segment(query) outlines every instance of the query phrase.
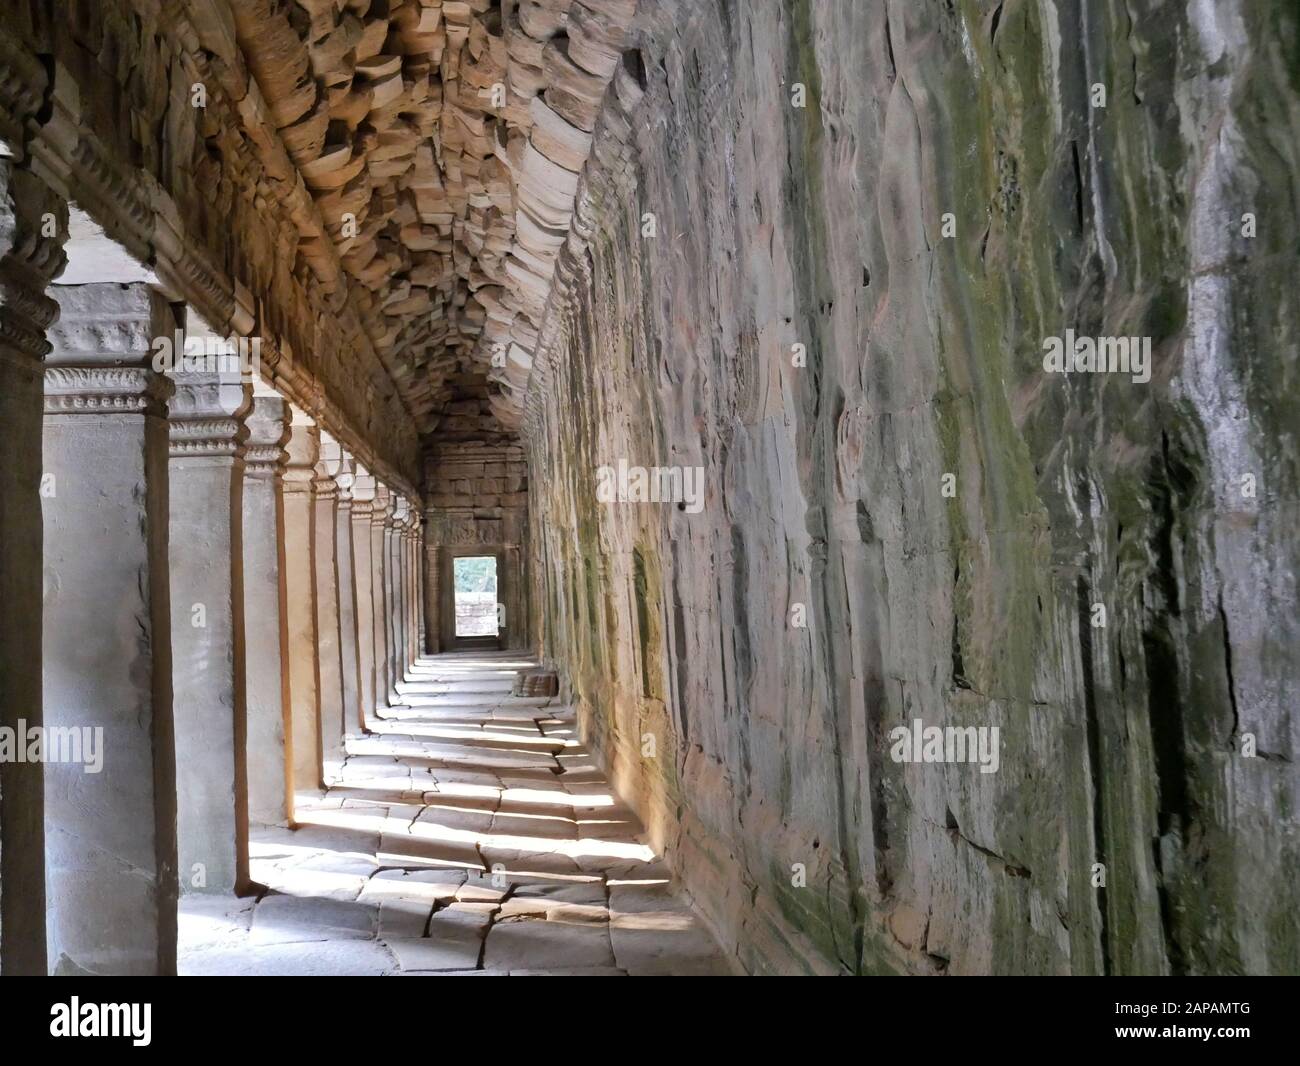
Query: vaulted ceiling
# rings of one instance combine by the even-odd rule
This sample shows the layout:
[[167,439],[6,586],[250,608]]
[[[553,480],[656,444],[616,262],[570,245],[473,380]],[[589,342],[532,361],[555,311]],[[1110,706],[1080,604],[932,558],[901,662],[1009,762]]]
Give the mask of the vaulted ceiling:
[[523,394],[557,256],[567,234],[575,193],[606,87],[616,68],[636,0],[230,0],[238,40],[283,142],[317,207],[334,247],[304,238],[296,251],[324,277],[335,255],[349,276],[369,335],[390,369],[421,433],[441,439],[478,439],[511,434],[519,425]]

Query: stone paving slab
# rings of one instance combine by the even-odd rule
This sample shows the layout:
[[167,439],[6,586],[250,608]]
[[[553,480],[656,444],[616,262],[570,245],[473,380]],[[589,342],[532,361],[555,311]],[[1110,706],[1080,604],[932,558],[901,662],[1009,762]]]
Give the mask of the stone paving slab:
[[225,976],[379,976],[393,971],[397,967],[393,955],[376,941],[331,940],[320,942],[186,952],[180,956],[178,968],[180,975]]
[[489,931],[485,948],[484,965],[490,969],[569,969],[577,967],[614,967],[614,958],[608,929],[605,925],[588,922],[570,923],[523,919],[496,922]]
[[634,976],[690,975],[694,976],[727,975],[731,972],[712,941],[702,929],[697,927],[673,930],[653,929],[627,929],[611,923],[609,931],[612,948],[618,965]]
[[291,896],[274,893],[259,901],[254,911],[249,940],[251,946],[373,938],[376,914],[375,908],[351,902],[326,898]]
[[384,834],[377,855],[380,865],[388,867],[414,868],[421,867],[436,867],[462,869],[485,869],[484,861],[470,834],[460,840],[448,840],[413,836],[409,834]]
[[511,687],[515,657],[455,654],[421,661],[403,688],[408,705],[383,709],[366,734],[346,739],[347,756],[331,789],[298,794],[294,827],[256,827],[250,835],[250,861],[255,879],[267,888],[259,898],[184,896],[180,905],[180,971],[186,974],[461,976],[607,976],[730,973],[730,969],[690,908],[672,890],[669,870],[642,841],[636,816],[621,804],[580,741],[571,708],[544,697],[513,698]]
[[432,900],[404,899],[386,899],[379,903],[378,932],[379,939],[387,941],[394,939],[421,938],[425,936],[434,904]]

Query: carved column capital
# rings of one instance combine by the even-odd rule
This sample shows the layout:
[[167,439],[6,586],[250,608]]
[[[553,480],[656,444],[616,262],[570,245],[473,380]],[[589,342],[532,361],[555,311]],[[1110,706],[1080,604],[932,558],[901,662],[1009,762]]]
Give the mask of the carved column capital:
[[390,527],[399,531],[404,528],[410,507],[409,502],[405,497],[399,495],[394,497],[393,507],[389,522]]
[[351,491],[353,516],[358,519],[364,517],[368,522],[374,510],[376,490],[376,482],[374,478],[363,465],[357,462]]
[[66,261],[63,245],[68,232],[67,204],[36,177],[18,166],[12,159],[0,157],[0,358],[29,358],[34,364],[48,354],[51,347],[45,332],[58,316],[58,304],[45,293],[50,281],[63,271]]
[[24,46],[18,33],[0,35],[0,138],[7,142],[13,152],[22,154],[25,128],[28,122],[36,118],[44,106],[49,83],[49,74],[43,63]]
[[291,412],[288,440],[286,444],[287,459],[282,477],[283,490],[286,494],[307,493],[311,492],[315,474],[315,468],[319,455],[320,438],[319,429],[314,420],[300,406],[290,403],[289,407]]
[[326,500],[336,499],[338,493],[338,485],[336,479],[341,469],[342,457],[342,450],[337,440],[326,431],[321,430],[319,450],[314,469],[314,475],[312,483],[313,491],[317,499]]
[[150,365],[152,339],[171,330],[174,317],[164,297],[143,283],[131,284],[96,284],[51,287],[59,310],[57,324],[49,331],[51,345],[44,376],[44,410],[46,415],[131,414],[163,415],[165,403],[172,393],[172,383]]
[[372,525],[384,527],[390,526],[394,503],[394,499],[388,488],[381,484],[377,484],[375,492],[374,503],[372,511]]
[[255,394],[252,400],[252,406],[245,423],[248,433],[244,456],[246,476],[261,479],[282,476],[287,458],[286,446],[290,433],[286,401],[277,395]]
[[133,368],[47,367],[44,374],[45,384],[44,411],[45,415],[107,413],[136,413],[164,415],[166,402],[172,391],[171,384],[163,377],[145,369]]
[[338,471],[335,475],[334,480],[338,490],[339,507],[350,511],[354,505],[354,497],[356,476],[355,472],[356,466],[354,457],[344,449],[341,453]]
[[171,458],[194,457],[241,457],[247,436],[243,421],[251,400],[247,387],[237,380],[233,383],[210,380],[218,375],[175,374],[170,376],[176,389],[168,406],[170,453]]

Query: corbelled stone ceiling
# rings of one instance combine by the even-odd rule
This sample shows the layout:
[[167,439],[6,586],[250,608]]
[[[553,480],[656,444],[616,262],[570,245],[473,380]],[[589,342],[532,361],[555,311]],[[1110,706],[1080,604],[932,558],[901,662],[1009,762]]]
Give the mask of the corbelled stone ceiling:
[[421,433],[445,439],[472,439],[508,434],[519,425],[522,398],[546,305],[555,258],[567,235],[577,185],[606,86],[620,62],[620,46],[636,0],[232,0],[237,36],[275,124],[336,246],[333,252],[307,237],[298,251],[326,280],[329,261],[336,253],[355,287],[367,332],[392,372]]

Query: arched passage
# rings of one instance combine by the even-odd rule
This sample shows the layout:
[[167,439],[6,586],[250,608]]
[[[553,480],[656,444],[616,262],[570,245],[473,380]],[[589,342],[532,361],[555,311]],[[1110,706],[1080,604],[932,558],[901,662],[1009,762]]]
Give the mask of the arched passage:
[[[1294,454],[1296,14],[1284,5],[858,2],[715,4],[667,0],[106,0],[6,4],[0,79],[0,970],[17,973],[513,971],[1161,975],[1293,972],[1297,963]],[[496,636],[457,634],[454,567],[467,554],[496,561]]]

